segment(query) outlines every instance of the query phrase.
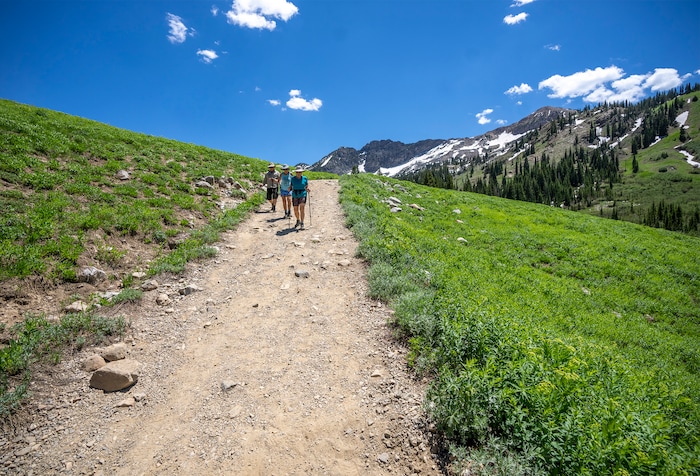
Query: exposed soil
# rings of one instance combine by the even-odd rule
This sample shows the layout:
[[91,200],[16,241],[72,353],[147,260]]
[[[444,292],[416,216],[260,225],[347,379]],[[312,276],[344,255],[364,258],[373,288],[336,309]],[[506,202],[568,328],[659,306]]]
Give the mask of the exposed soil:
[[[188,266],[185,275],[170,279],[160,276],[158,290],[146,292],[139,304],[110,309],[133,322],[125,341],[129,346],[129,357],[143,363],[138,383],[122,392],[107,393],[89,387],[90,374],[82,369],[82,362],[96,349],[86,349],[36,374],[31,386],[32,397],[18,414],[4,422],[0,439],[0,474],[119,474],[123,475],[218,474],[287,475],[443,474],[430,426],[422,408],[424,383],[414,380],[406,366],[406,350],[393,336],[390,309],[366,297],[366,265],[355,256],[356,242],[346,227],[337,196],[337,181],[311,181],[311,201],[304,231],[294,231],[293,220],[284,219],[280,200],[274,214],[267,203],[235,230],[222,235],[217,258]],[[203,290],[183,297],[177,292],[191,283]],[[173,302],[163,307],[155,302],[159,293],[167,293]],[[131,406],[117,406],[132,396]]]

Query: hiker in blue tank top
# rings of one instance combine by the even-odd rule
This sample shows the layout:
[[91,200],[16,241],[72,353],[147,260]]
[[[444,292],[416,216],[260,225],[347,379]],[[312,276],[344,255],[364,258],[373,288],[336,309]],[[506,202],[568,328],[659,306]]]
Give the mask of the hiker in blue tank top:
[[284,217],[287,218],[291,216],[292,206],[292,193],[290,189],[291,185],[291,180],[293,177],[290,173],[289,166],[285,164],[282,168],[282,173],[279,180],[280,188],[280,196],[282,197],[282,201],[284,210]]
[[291,183],[289,189],[292,194],[292,203],[296,220],[297,220],[294,228],[304,229],[304,210],[307,199],[307,195],[309,191],[308,184],[308,178],[302,175],[304,170],[298,166],[295,170],[295,176],[291,178]]

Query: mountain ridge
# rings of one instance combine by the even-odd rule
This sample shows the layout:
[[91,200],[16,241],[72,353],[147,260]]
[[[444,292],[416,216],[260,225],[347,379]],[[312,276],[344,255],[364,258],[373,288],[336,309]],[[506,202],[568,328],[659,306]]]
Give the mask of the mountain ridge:
[[371,141],[358,150],[351,147],[340,147],[309,166],[309,170],[343,174],[350,173],[354,170],[392,176],[398,176],[420,170],[430,165],[444,162],[449,159],[469,160],[490,152],[496,152],[507,144],[544,125],[567,114],[576,114],[576,110],[551,106],[544,106],[513,124],[500,127],[474,137],[443,139],[427,139],[407,144],[387,139]]

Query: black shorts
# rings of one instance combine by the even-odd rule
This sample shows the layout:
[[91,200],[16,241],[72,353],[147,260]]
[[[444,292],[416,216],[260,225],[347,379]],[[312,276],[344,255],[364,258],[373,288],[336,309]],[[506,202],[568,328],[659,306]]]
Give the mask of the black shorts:
[[293,206],[298,206],[302,203],[306,204],[306,196],[302,196],[304,197],[292,197],[292,202]]
[[277,198],[278,196],[278,189],[276,188],[267,188],[267,192],[266,199],[268,200],[272,200]]

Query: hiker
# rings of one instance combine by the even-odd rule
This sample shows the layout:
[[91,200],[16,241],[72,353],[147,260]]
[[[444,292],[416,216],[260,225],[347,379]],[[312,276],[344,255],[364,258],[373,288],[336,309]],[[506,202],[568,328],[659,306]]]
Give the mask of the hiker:
[[268,166],[268,171],[264,177],[263,184],[267,189],[267,193],[266,198],[269,202],[271,206],[271,211],[275,212],[276,208],[276,204],[278,196],[278,187],[279,183],[280,175],[275,169],[275,164],[271,162]]
[[304,211],[308,193],[309,192],[308,183],[308,178],[302,175],[304,171],[300,166],[295,169],[295,176],[291,178],[291,184],[289,189],[292,193],[292,204],[294,209],[294,213],[297,220],[294,228],[304,229]]
[[284,217],[288,219],[291,215],[292,209],[292,201],[291,182],[292,176],[290,173],[290,168],[288,165],[284,164],[282,168],[282,173],[279,180],[280,186],[280,193],[284,210]]

